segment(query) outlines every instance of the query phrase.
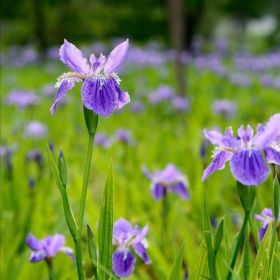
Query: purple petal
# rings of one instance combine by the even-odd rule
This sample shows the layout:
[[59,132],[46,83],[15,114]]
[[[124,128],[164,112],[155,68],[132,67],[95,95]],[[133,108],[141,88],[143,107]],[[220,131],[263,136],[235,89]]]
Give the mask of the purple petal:
[[151,262],[151,261],[147,253],[145,246],[141,243],[136,243],[132,245],[137,255],[143,260],[145,264],[150,264]]
[[128,94],[128,92],[124,92],[118,87],[117,86],[118,100],[118,109],[120,109],[124,106],[130,102],[130,98]]
[[277,151],[277,150],[270,147],[264,149],[265,153],[266,160],[270,163],[277,164],[275,165],[280,165],[280,151]]
[[224,151],[221,151],[216,154],[211,163],[204,171],[202,178],[203,181],[207,178],[212,174],[217,171],[222,169],[225,167],[225,163],[232,158],[232,153]]
[[268,224],[266,224],[266,225],[261,227],[259,231],[259,239],[261,242],[267,230],[268,226]]
[[238,129],[238,135],[242,140],[244,143],[248,143],[252,138],[253,137],[253,133],[254,133],[252,128],[249,124],[247,127],[247,129],[243,129],[245,128],[242,126]]
[[64,39],[64,43],[60,48],[59,52],[60,60],[70,68],[71,70],[80,74],[85,74],[89,73],[90,69],[86,59],[84,58],[83,57],[81,52],[76,46]]
[[230,162],[231,169],[232,173],[237,180],[244,185],[251,186],[256,186],[264,182],[267,177],[269,173],[269,169],[262,156],[261,151],[257,150],[242,150],[235,153],[232,158]]
[[34,251],[38,251],[42,249],[42,242],[40,241],[34,236],[30,233],[27,237],[26,239],[26,243],[29,248]]
[[115,88],[114,83],[111,78],[105,79],[93,78],[95,79],[86,79],[83,84],[82,89],[82,95],[83,103],[85,107],[104,117],[110,116],[118,107],[118,94]]
[[72,248],[68,247],[62,247],[61,246],[60,251],[64,253],[68,256],[69,256],[75,261],[76,259]]
[[115,274],[119,277],[125,278],[130,276],[133,272],[135,267],[136,260],[135,258],[129,250],[120,251],[116,250],[118,251],[115,251],[112,257],[113,270]]
[[259,130],[253,140],[253,144],[258,147],[261,148],[267,147],[275,140],[280,137],[280,114],[274,114],[269,120],[265,126],[265,127]]
[[56,255],[61,249],[64,246],[65,240],[64,236],[60,234],[56,234],[52,236],[45,249],[46,249],[48,257],[52,257]]
[[133,228],[129,222],[122,218],[120,218],[114,223],[113,230],[113,237],[115,241],[117,241],[122,244],[123,243],[128,239],[130,239],[134,234]]
[[117,70],[117,69],[123,62],[125,58],[129,45],[129,41],[127,38],[127,40],[115,47],[110,54],[105,64],[104,69],[104,73],[109,74]]
[[171,186],[170,187],[170,191],[173,192],[177,193],[182,199],[187,200],[189,199],[189,194],[187,190],[186,184],[185,184],[181,182],[175,184]]
[[67,91],[71,90],[74,87],[75,83],[74,81],[70,80],[64,80],[59,87],[58,92],[55,99],[53,104],[52,105],[50,109],[51,114],[54,114],[56,110],[57,105],[60,103],[61,103],[62,99],[66,96]]
[[148,233],[149,228],[147,224],[143,229],[141,229],[137,227],[136,228],[136,236],[133,242],[133,244],[140,243],[144,238],[145,240],[145,238]]
[[30,262],[38,262],[46,258],[47,256],[45,252],[46,251],[40,250],[42,251],[36,251],[36,252],[34,251],[32,252],[30,258]]
[[152,193],[154,200],[158,200],[165,196],[166,194],[166,188],[159,183],[157,183],[153,185],[152,189]]
[[225,147],[232,148],[238,147],[240,145],[239,141],[235,138],[233,137],[232,130],[230,129],[228,129],[224,135],[217,131],[213,130],[206,130],[205,128],[204,132],[205,138],[209,140],[212,144],[217,145],[221,147]]
[[106,61],[106,57],[102,54],[101,53],[98,59],[97,59],[93,53],[90,57],[91,69],[92,72],[96,74],[100,72],[100,71],[104,65]]

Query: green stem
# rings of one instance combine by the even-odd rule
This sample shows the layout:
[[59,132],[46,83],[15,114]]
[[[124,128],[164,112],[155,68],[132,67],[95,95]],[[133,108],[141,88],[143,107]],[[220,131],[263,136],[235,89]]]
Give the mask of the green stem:
[[90,134],[89,136],[87,154],[85,168],[84,175],[82,193],[80,203],[79,215],[78,226],[78,233],[80,238],[82,230],[83,225],[83,221],[85,208],[86,201],[87,189],[89,178],[90,167],[91,163],[92,153],[93,148],[94,134]]
[[54,274],[54,266],[53,268],[52,260],[50,259],[46,259],[46,263],[48,268],[49,278],[49,280],[53,280],[55,279]]
[[78,275],[78,279],[81,280],[85,280],[85,278],[83,266],[82,256],[81,239],[79,238],[75,238],[77,239],[74,239],[75,244],[76,262]]
[[226,280],[230,280],[232,276],[232,272],[234,269],[236,262],[239,250],[240,250],[241,245],[242,241],[244,238],[246,227],[249,219],[250,213],[250,211],[245,211],[245,214],[241,230],[239,234],[235,248],[231,261],[230,265],[230,269],[228,272]]

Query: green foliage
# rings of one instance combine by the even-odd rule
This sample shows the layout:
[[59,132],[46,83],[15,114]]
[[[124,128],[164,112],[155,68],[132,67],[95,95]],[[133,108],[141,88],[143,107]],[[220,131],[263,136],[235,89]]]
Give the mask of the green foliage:
[[113,184],[112,163],[109,169],[105,186],[103,193],[102,201],[101,205],[99,222],[98,231],[98,246],[99,250],[98,259],[98,279],[103,280],[110,279],[110,275],[112,267],[112,243],[113,221]]
[[184,254],[185,245],[183,245],[179,251],[179,252],[175,259],[173,264],[169,275],[168,280],[173,280],[182,279],[182,265]]

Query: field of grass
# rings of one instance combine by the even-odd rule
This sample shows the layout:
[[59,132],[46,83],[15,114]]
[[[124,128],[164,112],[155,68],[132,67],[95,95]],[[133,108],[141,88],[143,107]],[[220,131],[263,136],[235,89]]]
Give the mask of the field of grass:
[[[114,220],[123,217],[134,225],[149,225],[148,242],[148,253],[152,261],[151,265],[146,265],[138,258],[134,274],[128,279],[166,279],[181,246],[185,244],[183,263],[184,272],[190,274],[207,254],[203,234],[203,199],[205,195],[213,229],[216,223],[225,217],[224,236],[218,255],[217,263],[220,279],[224,279],[228,269],[234,239],[240,229],[242,221],[242,210],[236,190],[236,183],[227,165],[225,169],[214,174],[203,184],[201,179],[204,168],[210,163],[213,146],[207,144],[205,157],[201,155],[204,128],[219,128],[222,132],[231,125],[235,133],[240,126],[250,124],[255,130],[257,123],[265,123],[271,115],[279,112],[280,104],[279,89],[261,85],[258,73],[249,73],[252,77],[252,83],[247,86],[239,86],[232,83],[225,77],[218,75],[212,71],[198,69],[192,62],[188,65],[185,74],[187,78],[189,107],[188,111],[179,111],[174,109],[169,101],[163,101],[158,104],[151,104],[149,97],[161,84],[176,88],[172,63],[167,63],[146,66],[127,63],[120,74],[122,89],[130,93],[131,103],[108,118],[99,118],[98,132],[113,137],[118,129],[128,129],[134,138],[133,144],[126,144],[116,140],[109,148],[94,146],[87,201],[84,220],[96,233],[102,192],[110,164],[112,160],[114,183]],[[43,64],[33,64],[22,67],[4,66],[1,76],[1,147],[9,147],[13,150],[9,159],[1,157],[1,279],[48,279],[48,272],[44,261],[34,264],[29,262],[30,250],[25,243],[25,239],[30,231],[40,239],[59,232],[65,236],[67,246],[75,248],[65,221],[60,195],[55,183],[48,158],[47,145],[51,144],[56,159],[61,148],[67,161],[68,173],[67,191],[74,214],[78,214],[87,144],[87,132],[84,124],[79,84],[67,94],[66,103],[58,108],[56,114],[52,116],[49,110],[56,93],[56,89],[51,90],[50,97],[43,93],[43,88],[55,84],[57,77],[68,69],[58,61],[49,61]],[[170,193],[166,200],[153,201],[150,190],[151,182],[143,174],[144,166],[151,172],[158,169],[162,170],[168,163],[173,163],[188,179],[189,200],[183,200],[177,195]],[[7,96],[12,90],[22,90],[31,91],[40,97],[37,105],[23,109],[5,103]],[[257,197],[252,213],[260,213],[263,208],[273,208],[273,179],[271,174],[267,181],[257,188]],[[76,267],[74,262],[62,253],[54,258],[55,279],[76,279]],[[213,112],[213,101],[226,99],[236,103],[236,113],[231,119]],[[35,120],[47,126],[47,135],[39,139],[26,136],[25,128],[28,123]],[[257,232],[260,226],[251,214],[251,223],[253,230],[250,251],[250,264],[252,268],[256,253],[255,248],[258,244]],[[82,237],[84,252],[86,274],[90,277],[91,273],[89,257],[87,251],[86,227],[84,227]],[[27,154],[33,150],[38,150],[42,156],[40,164],[33,160],[27,160]],[[241,256],[235,269],[239,276],[235,275],[235,279],[244,279]],[[134,101],[142,101],[143,111],[133,112]]]

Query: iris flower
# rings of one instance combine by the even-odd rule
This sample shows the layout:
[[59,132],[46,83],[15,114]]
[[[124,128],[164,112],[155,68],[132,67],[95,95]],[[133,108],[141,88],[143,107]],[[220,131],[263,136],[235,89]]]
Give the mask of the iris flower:
[[[270,223],[273,223],[275,218],[274,219],[273,211],[269,208],[264,208],[261,213],[262,214],[255,214],[255,219],[262,222],[261,229],[260,227],[259,234],[259,239],[262,240],[265,234]],[[279,223],[280,221],[280,214],[279,212],[278,221]]]
[[131,247],[135,253],[143,260],[145,264],[150,264],[151,261],[146,251],[147,245],[146,236],[148,232],[148,228],[147,224],[142,230],[138,226],[132,227],[130,223],[124,219],[120,218],[114,223],[113,232],[113,245],[118,246],[112,257],[113,269],[114,273],[119,277],[125,278],[130,276],[133,272],[136,264],[136,259],[132,252]]
[[204,180],[213,173],[224,168],[227,161],[229,161],[232,174],[236,179],[238,181],[244,185],[251,186],[256,186],[262,184],[267,178],[270,171],[267,163],[280,165],[280,114],[274,114],[269,120],[265,126],[261,125],[258,125],[255,137],[252,127],[248,125],[246,129],[242,126],[238,129],[238,137],[233,137],[233,132],[231,128],[227,130],[224,135],[219,132],[214,130],[210,131],[206,130],[204,132],[205,136],[212,144],[216,146],[212,162],[204,171],[202,179]]
[[30,233],[26,239],[26,243],[27,245],[32,251],[30,258],[30,262],[38,262],[42,260],[48,260],[54,257],[57,253],[62,252],[71,257],[74,259],[73,251],[71,248],[67,247],[64,246],[65,241],[64,236],[60,234],[56,234],[52,236],[49,236],[41,240],[39,240]]
[[146,177],[148,177],[152,182],[151,189],[154,200],[158,200],[164,197],[167,193],[167,192],[171,192],[175,193],[185,200],[189,199],[189,193],[187,189],[188,183],[186,177],[179,171],[176,168],[173,164],[169,164],[161,171],[155,171],[155,172],[151,174],[145,169],[143,170]]
[[110,116],[114,111],[121,108],[130,101],[128,93],[121,90],[119,85],[120,81],[116,71],[123,63],[128,49],[129,44],[128,39],[114,48],[107,58],[102,54],[97,58],[93,53],[90,57],[90,66],[88,63],[87,59],[83,57],[82,52],[74,45],[65,39],[63,44],[60,48],[59,52],[60,60],[69,67],[73,71],[62,74],[58,79],[56,86],[58,88],[58,92],[54,101],[50,109],[50,113],[54,114],[57,106],[66,95],[66,93],[74,87],[77,82],[82,82],[81,94],[83,104],[87,109],[91,110],[97,114],[106,117]]

